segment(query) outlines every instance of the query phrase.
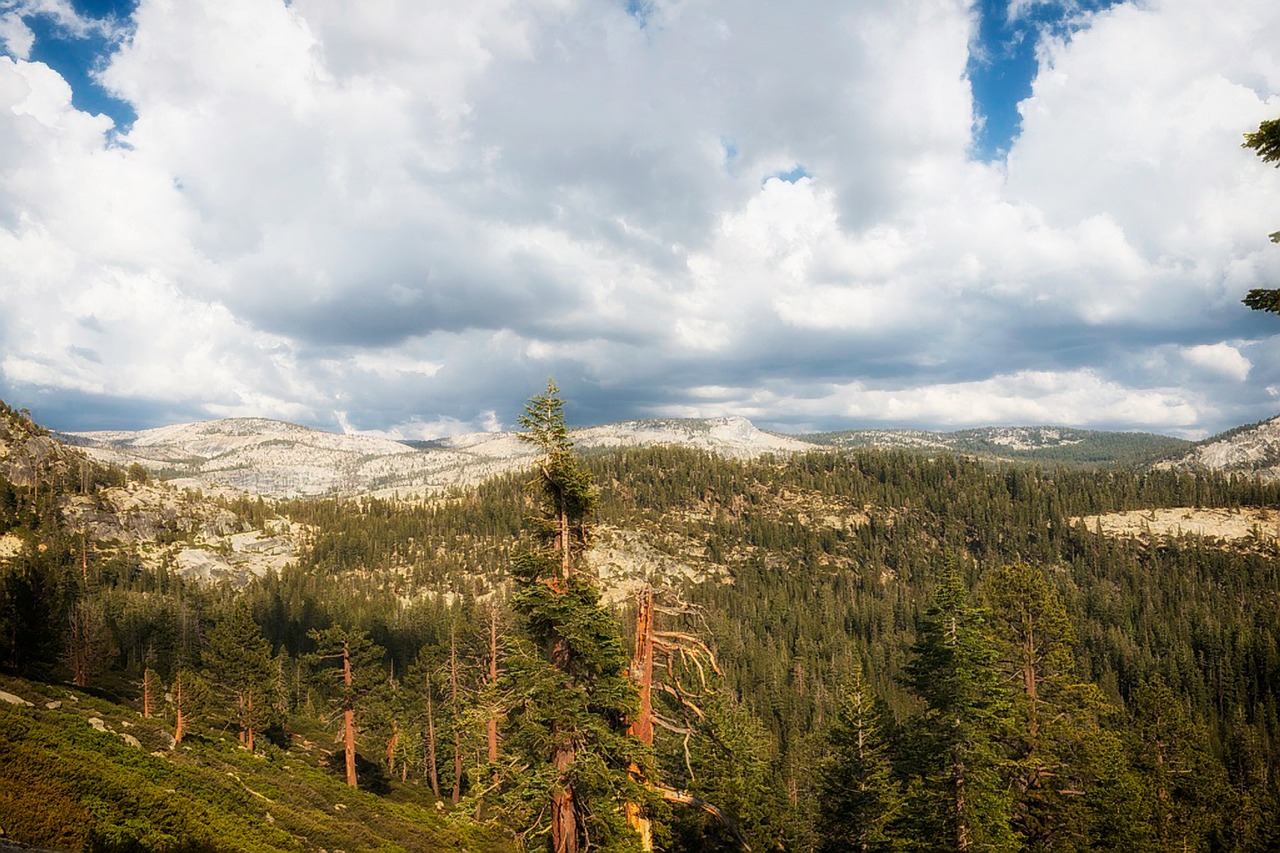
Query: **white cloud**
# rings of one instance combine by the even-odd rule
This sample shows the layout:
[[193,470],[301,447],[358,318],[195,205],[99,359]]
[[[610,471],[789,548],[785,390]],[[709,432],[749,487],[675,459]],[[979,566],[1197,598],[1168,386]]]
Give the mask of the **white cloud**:
[[31,50],[34,45],[35,36],[20,14],[10,11],[0,15],[0,43],[10,55],[19,59],[29,59]]
[[[1280,113],[1280,8],[1263,0],[1209,6],[1196,0],[1152,0],[1091,15],[1069,42],[1049,42],[1007,166],[969,160],[973,109],[964,75],[974,18],[964,1],[655,4],[643,29],[619,4],[566,0],[346,4],[331,0],[142,3],[98,79],[137,111],[137,121],[116,145],[109,120],[74,110],[66,82],[30,56],[23,15],[51,14],[69,31],[94,25],[61,0],[13,6],[0,21],[10,58],[0,57],[0,367],[6,388],[181,400],[186,407],[332,423],[341,411],[359,428],[428,436],[495,422],[553,373],[591,417],[620,418],[646,412],[739,412],[777,424],[1058,422],[1188,430],[1267,415],[1280,357],[1254,340],[1266,334],[1237,302],[1247,288],[1280,279],[1280,252],[1266,242],[1280,198],[1280,174],[1239,148],[1240,133]],[[775,176],[799,165],[809,175],[790,183]]]
[[1253,364],[1234,347],[1226,343],[1217,344],[1193,346],[1184,350],[1182,354],[1186,361],[1191,365],[1222,377],[1241,383],[1247,379]]

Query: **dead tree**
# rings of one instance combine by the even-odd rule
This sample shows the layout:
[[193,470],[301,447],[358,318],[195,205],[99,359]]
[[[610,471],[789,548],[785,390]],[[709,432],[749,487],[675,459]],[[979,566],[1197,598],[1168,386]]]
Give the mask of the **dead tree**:
[[[690,632],[657,630],[659,615],[687,618],[701,616],[697,609],[677,600],[673,605],[658,605],[652,586],[646,584],[639,592],[631,671],[639,696],[639,709],[627,732],[646,746],[653,746],[656,727],[682,736],[686,766],[693,775],[689,752],[689,739],[700,731],[714,738],[699,700],[713,691],[708,678],[708,671],[719,677],[723,676],[713,651],[705,642]],[[748,852],[750,848],[732,815],[694,795],[663,784],[660,779],[648,778],[634,763],[630,768],[634,777],[648,789],[669,803],[694,806],[712,815],[733,834]],[[643,851],[653,851],[652,822],[639,803],[627,802],[624,807],[628,822],[640,837]],[[667,706],[680,719],[671,719],[656,712],[653,701],[655,692],[668,698]],[[687,678],[696,678],[696,683],[685,684]]]

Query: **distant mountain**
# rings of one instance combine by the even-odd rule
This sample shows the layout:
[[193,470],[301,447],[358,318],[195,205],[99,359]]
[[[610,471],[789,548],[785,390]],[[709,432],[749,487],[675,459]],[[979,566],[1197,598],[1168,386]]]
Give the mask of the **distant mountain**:
[[[91,432],[62,434],[62,438],[98,460],[124,466],[136,463],[175,485],[212,490],[227,488],[272,496],[309,496],[329,494],[434,494],[522,468],[533,454],[512,432],[474,433],[430,441],[400,441],[361,434],[338,434],[269,419],[245,418],[176,425],[134,432]],[[573,440],[583,450],[679,444],[737,459],[835,448],[891,447],[950,452],[996,459],[1082,464],[1135,464],[1184,451],[1191,443],[1163,436],[1138,433],[1102,432],[1059,427],[995,427],[947,433],[905,430],[872,430],[785,436],[760,430],[744,417],[638,420],[574,430]]]
[[986,427],[945,433],[913,430],[864,430],[813,434],[796,437],[815,444],[837,447],[893,447],[922,450],[937,450],[1000,460],[1035,461],[1052,464],[1142,464],[1185,451],[1192,446],[1191,442],[1167,436],[1145,433],[1084,430],[1066,427],[1035,426],[1031,427]]
[[1208,470],[1259,476],[1267,480],[1280,479],[1280,415],[1269,420],[1238,427],[1193,445],[1184,455],[1158,463],[1157,467],[1190,470]]
[[[145,473],[95,465],[85,457],[91,453],[105,458],[92,447],[72,448],[22,414],[0,402],[0,484],[31,488],[33,502],[41,495],[58,507],[55,523],[75,546],[86,572],[90,553],[95,564],[120,557],[138,568],[157,569],[165,566],[188,580],[225,581],[238,588],[251,578],[275,571],[294,559],[303,528],[284,519],[251,518],[232,509],[230,503],[186,494],[171,483],[148,482]],[[17,515],[8,517],[13,530],[0,527],[0,575],[33,544],[16,523]],[[163,436],[166,430],[152,430],[141,441],[152,440],[155,454],[179,454],[178,444]],[[254,429],[275,422],[259,422]],[[6,519],[0,506],[0,524]]]
[[[274,496],[374,493],[429,494],[471,484],[524,467],[534,452],[511,432],[474,433],[425,442],[402,442],[374,436],[332,433],[274,420],[251,418],[184,424],[133,432],[122,431],[67,433],[60,436],[97,460],[127,467],[136,463],[179,486],[187,485],[208,490],[223,487]],[[741,417],[712,419],[634,421],[577,430],[572,435],[580,448],[633,447],[678,444],[737,458],[818,449],[811,443],[763,432]]]

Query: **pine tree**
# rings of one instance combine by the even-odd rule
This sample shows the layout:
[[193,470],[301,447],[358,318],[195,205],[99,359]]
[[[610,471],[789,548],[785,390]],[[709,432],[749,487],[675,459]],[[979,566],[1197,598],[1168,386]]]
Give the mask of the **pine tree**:
[[581,555],[588,543],[597,493],[592,477],[577,462],[563,417],[563,403],[553,382],[545,394],[533,397],[520,419],[521,437],[541,452],[529,490],[538,510],[532,521],[532,543],[512,561],[516,585],[511,609],[523,622],[522,638],[512,638],[505,675],[511,694],[518,697],[507,715],[507,744],[526,764],[525,770],[511,775],[503,800],[509,821],[522,839],[547,832],[552,853],[572,853],[588,849],[634,849],[637,840],[625,821],[622,804],[643,796],[627,771],[631,763],[644,760],[634,742],[625,737],[627,722],[635,707],[635,692],[625,673],[628,659],[614,619],[602,605],[593,580],[581,565]]
[[1186,707],[1158,674],[1138,687],[1132,698],[1135,764],[1144,774],[1150,789],[1154,830],[1163,850],[1197,850],[1207,848],[1207,838],[1224,820],[1223,802],[1233,798],[1220,761],[1211,754],[1205,731],[1191,720]]
[[376,702],[386,683],[386,674],[383,665],[385,651],[370,639],[367,633],[340,626],[313,630],[308,635],[316,644],[316,650],[308,659],[326,677],[333,689],[335,711],[341,720],[346,783],[353,788],[359,787],[356,769],[357,737],[364,723],[366,714]]
[[[1027,848],[1039,850],[1077,850],[1137,836],[1137,822],[1129,821],[1135,832],[1118,833],[1112,816],[1104,814],[1132,782],[1122,755],[1117,753],[1115,736],[1104,729],[1104,720],[1118,716],[1118,709],[1108,704],[1097,687],[1074,677],[1074,630],[1060,597],[1042,570],[1020,562],[995,568],[985,583],[999,667],[1013,696],[1010,736],[1011,772],[1015,798],[1014,825]],[[1105,825],[1110,839],[1100,839],[1096,826]]]
[[209,631],[202,661],[214,684],[231,697],[235,704],[234,716],[237,723],[240,741],[251,751],[255,748],[257,734],[264,728],[274,712],[274,690],[276,669],[269,644],[254,620],[246,604],[242,603],[233,607],[228,615]]
[[1012,802],[1001,772],[1005,763],[1001,743],[1009,721],[1009,706],[1002,689],[982,612],[969,604],[967,591],[953,563],[946,569],[932,603],[922,619],[913,649],[914,658],[906,668],[907,684],[925,701],[926,709],[914,726],[918,753],[913,770],[917,778],[906,810],[914,842],[920,849],[1001,851],[1017,849],[1017,839],[1010,826]]
[[860,667],[856,666],[842,699],[836,721],[829,734],[828,752],[819,769],[819,850],[823,853],[886,851],[896,848],[890,828],[901,810],[901,798],[892,775],[891,757],[882,716]]

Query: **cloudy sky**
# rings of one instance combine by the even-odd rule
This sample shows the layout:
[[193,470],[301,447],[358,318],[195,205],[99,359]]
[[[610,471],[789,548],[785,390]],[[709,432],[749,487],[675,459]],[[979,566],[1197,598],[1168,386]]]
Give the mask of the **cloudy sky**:
[[404,0],[0,0],[0,398],[58,429],[137,428],[224,416],[268,416],[317,426],[423,437],[510,426],[524,401],[554,375],[580,425],[632,418],[742,415],[775,430],[1040,424],[1143,430],[1197,437],[1280,413],[1280,321],[1239,304],[1248,288],[1279,283],[1280,173],[1240,146],[1241,134],[1280,114],[1280,4],[1272,0],[982,0]]

